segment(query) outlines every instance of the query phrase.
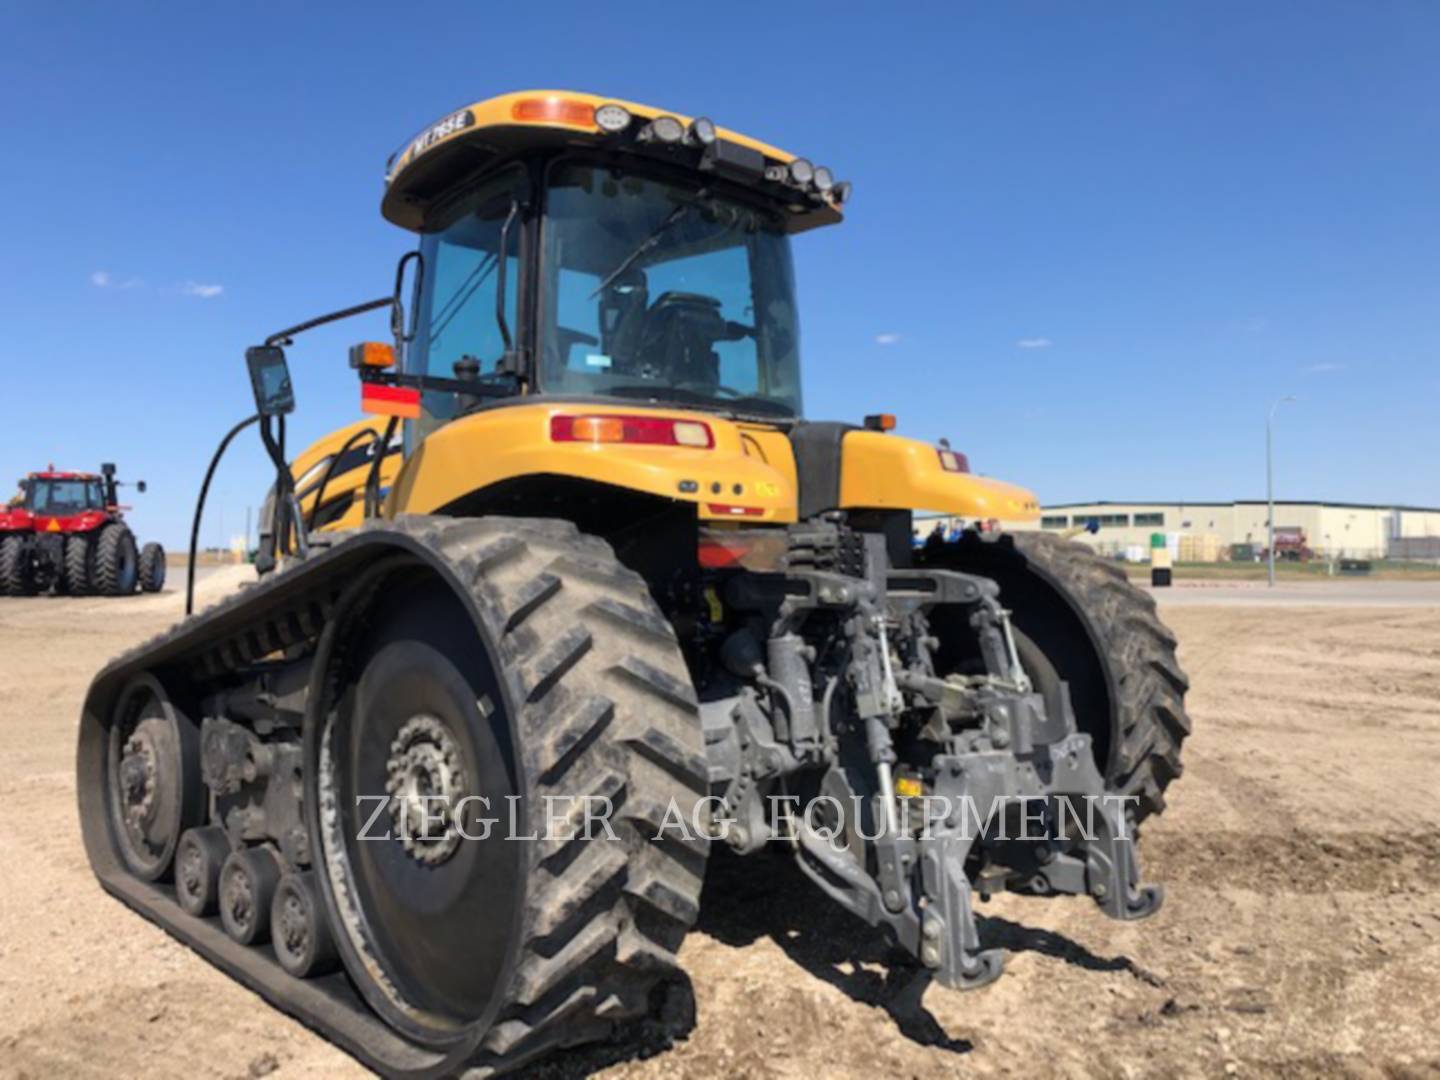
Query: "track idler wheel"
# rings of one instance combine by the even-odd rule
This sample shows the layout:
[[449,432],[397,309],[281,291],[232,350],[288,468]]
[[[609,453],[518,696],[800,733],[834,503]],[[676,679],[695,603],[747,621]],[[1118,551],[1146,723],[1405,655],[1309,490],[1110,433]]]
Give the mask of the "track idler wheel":
[[270,914],[281,875],[281,866],[276,855],[269,848],[255,847],[233,852],[226,860],[221,870],[219,881],[219,901],[221,921],[230,937],[244,945],[263,944],[269,937],[271,922]]
[[231,846],[223,829],[217,826],[188,829],[180,838],[175,861],[175,883],[177,900],[182,908],[192,916],[203,917],[214,915],[218,909],[220,871],[231,853]]
[[205,797],[198,761],[198,737],[192,722],[172,704],[162,685],[150,675],[136,676],[120,697],[108,738],[107,777],[112,836],[125,863],[135,875],[150,882],[167,878],[179,839],[186,827],[204,821]]
[[294,977],[307,978],[326,973],[338,967],[338,951],[328,923],[321,895],[313,872],[285,873],[276,889],[270,912],[272,940],[275,954],[281,966]]

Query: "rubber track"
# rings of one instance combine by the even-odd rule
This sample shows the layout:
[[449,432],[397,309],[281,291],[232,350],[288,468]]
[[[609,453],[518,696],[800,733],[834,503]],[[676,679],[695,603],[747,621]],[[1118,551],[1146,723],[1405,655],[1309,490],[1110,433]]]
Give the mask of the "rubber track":
[[[555,1048],[608,1037],[618,1023],[646,1014],[655,985],[676,973],[675,951],[697,912],[708,845],[658,833],[672,799],[686,817],[708,790],[698,709],[679,647],[640,577],[622,566],[606,544],[560,521],[407,517],[337,535],[330,548],[265,579],[113,662],[97,679],[86,707],[97,711],[131,671],[153,668],[175,671],[200,686],[279,650],[304,650],[318,637],[346,582],[384,553],[422,550],[467,588],[498,650],[516,709],[517,742],[530,789],[530,832],[543,833],[544,795],[604,795],[616,809],[609,821],[620,842],[604,837],[529,843],[528,887],[515,966],[503,1006],[466,1070],[474,1078],[506,1072]],[[285,976],[267,950],[249,950],[242,970],[227,962],[230,942],[204,947],[174,900],[139,902],[101,873],[102,883],[222,967],[383,1072],[425,1074],[435,1066],[400,1067],[395,1034],[385,1031],[351,991]],[[332,1024],[336,1003],[358,1014]]]
[[[1118,699],[1106,780],[1113,792],[1137,797],[1133,807],[1135,823],[1164,810],[1166,788],[1182,774],[1181,746],[1192,730],[1183,702],[1189,683],[1178,663],[1176,639],[1157,617],[1155,599],[1131,583],[1122,568],[1101,557],[1085,545],[1041,532],[1012,532],[993,540],[972,535],[947,545],[938,559],[961,569],[973,569],[966,557],[967,545],[1010,542],[1026,560],[1042,570],[1062,588],[1102,645],[1102,661],[1109,671]],[[984,562],[974,564],[973,572],[986,573]]]

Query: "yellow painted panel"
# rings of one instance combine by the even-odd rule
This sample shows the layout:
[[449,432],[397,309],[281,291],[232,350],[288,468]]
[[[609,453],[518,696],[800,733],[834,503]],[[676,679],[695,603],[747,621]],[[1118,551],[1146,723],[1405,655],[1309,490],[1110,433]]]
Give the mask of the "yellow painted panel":
[[[526,476],[561,475],[585,479],[697,505],[701,520],[726,520],[757,524],[794,521],[797,501],[792,460],[772,463],[754,452],[755,435],[747,444],[738,424],[708,414],[671,409],[639,408],[623,405],[539,403],[482,410],[449,423],[431,433],[408,460],[395,481],[386,513],[433,513],[480,489],[511,479]],[[703,423],[711,429],[716,443],[711,449],[674,446],[556,442],[550,438],[550,420],[555,415],[656,416]],[[739,518],[711,506],[747,507],[759,512]],[[696,491],[681,490],[692,481]]]
[[985,519],[1021,521],[1039,518],[1039,507],[1035,494],[1027,489],[974,474],[948,472],[942,468],[936,446],[879,432],[864,430],[847,433],[842,444],[841,506],[847,508],[904,509],[931,511]]
[[[366,418],[343,427],[321,438],[301,452],[293,461],[291,470],[300,498],[301,512],[308,518],[314,507],[315,488],[330,457],[337,453],[354,434],[367,429],[383,435],[387,418]],[[363,487],[368,475],[370,464],[368,458],[363,465],[332,476],[325,489],[326,504],[346,492]],[[340,518],[326,525],[322,531],[352,528],[363,522],[363,499],[357,494],[348,511]],[[383,490],[392,483],[400,467],[399,453],[389,456],[381,463],[380,486]]]
[[[618,104],[642,122],[664,115],[671,115],[687,126],[693,118],[682,114],[617,98],[564,90],[530,90],[504,94],[453,110],[447,117],[468,111],[474,116],[474,124],[451,132],[422,144],[424,132],[401,152],[388,180],[392,185],[413,161],[446,142],[475,132],[480,128],[505,126],[544,127],[585,132],[600,136],[600,129],[592,124],[580,125],[564,120],[515,120],[512,110],[519,101],[553,97],[597,107],[604,104]],[[758,151],[771,159],[786,164],[794,160],[794,155],[734,131],[716,125],[718,137]]]

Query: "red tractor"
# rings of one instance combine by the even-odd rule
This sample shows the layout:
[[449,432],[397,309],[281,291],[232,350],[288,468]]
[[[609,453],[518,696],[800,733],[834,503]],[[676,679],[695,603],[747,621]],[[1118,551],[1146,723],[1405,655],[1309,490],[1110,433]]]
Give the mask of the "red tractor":
[[[118,504],[114,464],[103,464],[100,474],[49,471],[33,473],[20,481],[20,492],[0,514],[0,595],[28,595],[45,590],[76,595],[130,595],[138,589],[156,593],[164,586],[166,567],[164,547],[154,542],[139,548]],[[143,494],[146,485],[141,480],[135,488]]]

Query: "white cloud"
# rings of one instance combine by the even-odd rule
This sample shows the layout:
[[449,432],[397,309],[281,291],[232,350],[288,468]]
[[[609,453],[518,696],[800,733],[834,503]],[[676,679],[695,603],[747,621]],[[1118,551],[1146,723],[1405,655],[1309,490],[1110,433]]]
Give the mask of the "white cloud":
[[1053,342],[1048,338],[1044,337],[1020,338],[1016,343],[1017,347],[1023,349],[1044,349],[1052,346]]
[[181,286],[181,291],[184,295],[207,299],[217,297],[223,293],[223,286],[216,284],[205,284],[192,281],[186,281]]
[[892,332],[884,332],[876,335],[874,339],[877,344],[884,346],[894,345],[900,342],[902,336],[898,333]]
[[1320,374],[1337,372],[1345,369],[1345,364],[1337,362],[1319,362],[1308,366],[1303,370],[1307,374]]
[[143,282],[137,278],[118,279],[108,271],[101,270],[93,272],[90,276],[90,280],[93,286],[103,289],[111,288],[122,289],[132,289],[142,286]]

